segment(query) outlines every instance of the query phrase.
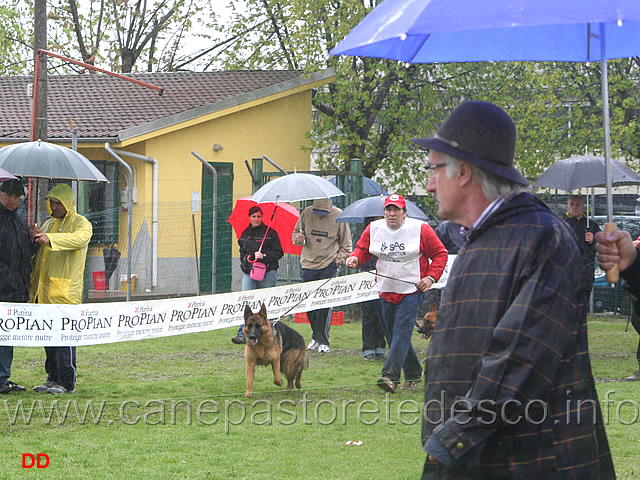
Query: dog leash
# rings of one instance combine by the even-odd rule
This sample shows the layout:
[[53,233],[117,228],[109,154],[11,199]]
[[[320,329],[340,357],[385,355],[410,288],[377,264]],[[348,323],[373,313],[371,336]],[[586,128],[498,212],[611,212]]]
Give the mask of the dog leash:
[[362,271],[377,276],[389,279],[396,281],[405,283],[416,286],[416,283],[388,276],[381,274],[376,271],[367,270],[363,269],[359,269]]
[[280,319],[287,315],[294,309],[299,305],[310,297],[311,293],[315,292],[321,288],[331,280],[337,277],[338,274],[344,269],[345,265],[340,265],[336,270],[335,274],[328,278],[319,286],[315,289],[310,292],[309,296],[302,299],[288,310],[276,319],[270,322],[272,326],[281,320]]

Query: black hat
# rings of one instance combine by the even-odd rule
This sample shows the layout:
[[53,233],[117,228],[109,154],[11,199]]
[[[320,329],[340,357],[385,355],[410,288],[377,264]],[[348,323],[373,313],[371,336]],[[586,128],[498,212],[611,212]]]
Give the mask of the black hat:
[[0,191],[6,193],[10,195],[24,196],[25,192],[24,188],[20,180],[14,179],[13,179],[2,182],[0,185]]
[[513,166],[516,138],[516,128],[510,116],[497,106],[491,103],[478,101],[468,101],[457,107],[445,121],[432,138],[415,138],[410,141],[414,143],[471,163],[500,176],[526,186],[530,184]]

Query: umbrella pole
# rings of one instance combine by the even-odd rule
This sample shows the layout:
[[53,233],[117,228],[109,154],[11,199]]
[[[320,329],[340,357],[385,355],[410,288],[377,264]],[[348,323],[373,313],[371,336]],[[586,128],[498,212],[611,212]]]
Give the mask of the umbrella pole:
[[[609,114],[609,103],[608,80],[605,40],[605,28],[604,23],[600,23],[601,73],[601,84],[603,108],[602,107],[603,117],[604,145],[605,149],[605,165],[607,216],[607,223],[605,223],[605,233],[607,235],[617,228],[613,220],[612,189],[611,160],[610,133]],[[617,263],[614,267],[606,272],[607,281],[612,284],[617,283],[619,276],[619,271]]]

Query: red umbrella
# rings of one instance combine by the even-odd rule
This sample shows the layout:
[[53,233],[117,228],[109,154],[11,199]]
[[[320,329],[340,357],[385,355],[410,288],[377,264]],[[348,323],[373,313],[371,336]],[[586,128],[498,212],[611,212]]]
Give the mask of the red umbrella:
[[259,203],[250,197],[243,197],[238,199],[228,221],[233,227],[237,237],[239,238],[244,230],[250,225],[250,222],[248,213],[250,208],[257,205],[263,210],[263,222],[278,233],[284,253],[300,254],[302,247],[293,245],[292,240],[292,233],[299,217],[299,213],[297,209],[289,204],[269,202]]

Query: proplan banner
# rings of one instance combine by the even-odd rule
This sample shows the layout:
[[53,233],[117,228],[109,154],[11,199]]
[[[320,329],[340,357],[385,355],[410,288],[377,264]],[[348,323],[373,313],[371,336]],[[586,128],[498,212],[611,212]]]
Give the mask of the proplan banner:
[[357,303],[377,298],[375,275],[364,272],[348,276],[272,288],[184,298],[120,303],[99,303],[75,305],[48,304],[0,303],[0,345],[27,346],[79,346],[145,339],[214,330],[243,324],[245,304],[257,311],[261,303],[266,303],[269,319],[276,319],[287,312],[291,314],[325,308]]
[[[133,302],[83,304],[77,305],[6,303],[0,303],[0,345],[27,346],[83,346],[153,338],[214,330],[243,324],[245,304],[257,311],[261,303],[266,303],[269,319],[277,319],[286,313],[291,314],[358,303],[378,298],[375,275],[367,272],[330,279],[264,289],[183,298]],[[450,255],[445,271],[435,288],[443,288],[455,256]]]

